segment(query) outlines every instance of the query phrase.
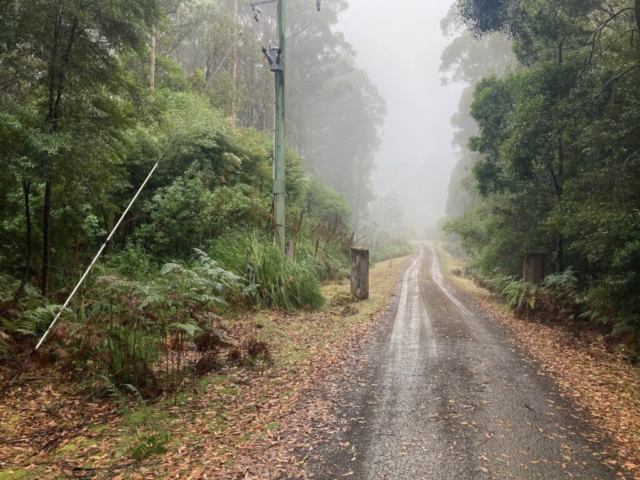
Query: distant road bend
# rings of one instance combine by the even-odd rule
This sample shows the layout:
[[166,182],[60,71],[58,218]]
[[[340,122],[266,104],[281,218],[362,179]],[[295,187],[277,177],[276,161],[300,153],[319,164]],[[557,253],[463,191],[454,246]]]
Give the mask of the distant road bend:
[[616,478],[616,473],[603,466],[596,447],[585,438],[590,428],[571,415],[571,407],[560,398],[551,382],[526,361],[527,357],[509,342],[501,326],[476,304],[472,298],[447,281],[441,271],[438,251],[433,245],[420,243],[416,249],[399,287],[396,303],[375,342],[368,349],[364,368],[354,372],[343,399],[340,414],[348,428],[338,443],[328,449],[324,463],[314,467],[315,478],[334,478],[406,480],[508,479],[547,479],[582,478],[592,480]]

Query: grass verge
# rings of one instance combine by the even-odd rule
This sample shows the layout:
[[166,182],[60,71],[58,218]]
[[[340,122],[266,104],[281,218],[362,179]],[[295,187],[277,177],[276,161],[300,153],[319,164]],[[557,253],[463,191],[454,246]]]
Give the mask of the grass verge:
[[293,450],[313,449],[323,434],[312,423],[325,415],[324,399],[313,395],[314,386],[325,373],[334,369],[357,348],[364,332],[382,316],[395,292],[397,281],[406,259],[398,259],[377,264],[371,271],[371,299],[357,303],[350,301],[348,282],[331,283],[321,289],[327,304],[320,310],[305,312],[267,311],[230,321],[235,338],[255,338],[268,343],[271,361],[258,360],[252,365],[226,366],[215,374],[185,387],[179,395],[151,405],[135,408],[126,413],[117,410],[112,402],[86,399],[74,392],[77,386],[31,378],[19,388],[6,393],[0,406],[0,478],[52,479],[86,475],[98,479],[193,478],[287,478],[301,473],[304,462]]

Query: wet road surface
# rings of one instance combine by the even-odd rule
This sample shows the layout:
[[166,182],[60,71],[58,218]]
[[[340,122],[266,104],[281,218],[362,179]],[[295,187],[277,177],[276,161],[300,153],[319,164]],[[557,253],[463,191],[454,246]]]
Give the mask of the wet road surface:
[[340,438],[324,452],[324,461],[311,467],[316,478],[335,478],[404,480],[423,479],[549,479],[582,478],[591,480],[616,478],[615,472],[602,465],[601,445],[593,442],[593,431],[573,414],[572,407],[561,398],[550,381],[540,374],[528,357],[510,342],[499,323],[482,310],[469,295],[459,290],[443,277],[436,248],[427,243],[418,245],[398,288],[396,303],[358,368],[345,375],[349,384],[336,409],[342,421]]

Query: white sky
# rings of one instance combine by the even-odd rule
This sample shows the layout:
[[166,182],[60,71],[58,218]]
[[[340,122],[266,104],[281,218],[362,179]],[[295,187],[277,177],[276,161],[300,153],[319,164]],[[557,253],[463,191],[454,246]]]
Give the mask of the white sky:
[[362,64],[386,101],[388,113],[386,118],[384,142],[377,159],[377,170],[374,175],[374,187],[377,195],[383,195],[394,189],[402,196],[405,206],[407,222],[420,228],[420,232],[443,215],[450,175],[455,163],[451,141],[454,133],[449,120],[456,111],[462,90],[460,85],[441,86],[440,56],[448,41],[441,33],[440,21],[447,13],[454,0],[351,0],[349,8],[342,16]]

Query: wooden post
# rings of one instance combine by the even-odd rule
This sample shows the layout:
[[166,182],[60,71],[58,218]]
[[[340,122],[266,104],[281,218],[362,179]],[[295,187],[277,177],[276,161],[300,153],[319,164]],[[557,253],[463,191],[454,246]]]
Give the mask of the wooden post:
[[540,284],[545,279],[545,270],[546,254],[531,254],[525,257],[523,265],[523,276],[524,282],[536,285]]
[[289,240],[287,243],[287,248],[286,253],[288,257],[290,260],[294,260],[295,256],[295,249],[293,240]]
[[355,247],[351,249],[351,294],[358,300],[365,300],[369,298],[369,250],[365,248]]

